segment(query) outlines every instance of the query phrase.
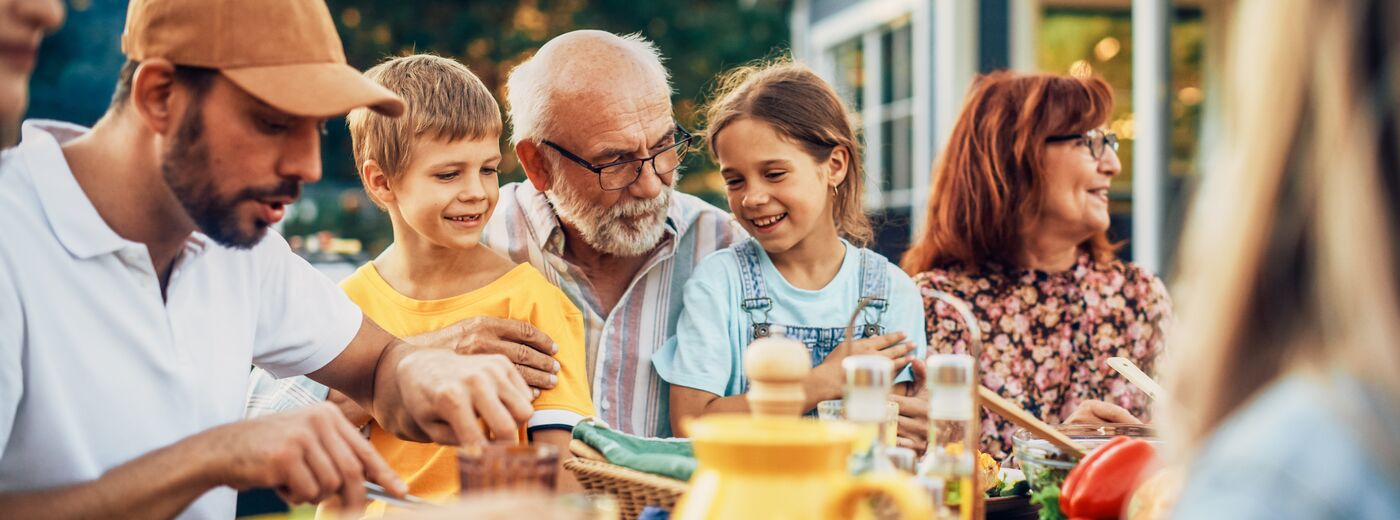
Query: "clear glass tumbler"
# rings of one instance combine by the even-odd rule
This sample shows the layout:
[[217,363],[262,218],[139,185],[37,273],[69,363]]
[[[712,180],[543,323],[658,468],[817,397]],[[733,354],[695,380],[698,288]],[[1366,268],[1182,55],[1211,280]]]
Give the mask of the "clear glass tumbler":
[[552,492],[556,489],[559,455],[556,446],[504,443],[490,443],[463,447],[458,450],[461,495],[507,490],[526,490],[531,489]]

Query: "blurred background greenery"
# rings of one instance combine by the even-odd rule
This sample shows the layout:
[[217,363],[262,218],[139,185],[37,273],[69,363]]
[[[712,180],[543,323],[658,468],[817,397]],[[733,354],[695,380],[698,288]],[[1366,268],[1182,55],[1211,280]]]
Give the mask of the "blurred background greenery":
[[[698,107],[715,75],[730,67],[785,51],[789,34],[788,19],[789,0],[538,0],[472,1],[416,0],[412,2],[373,0],[329,0],[328,5],[340,31],[350,64],[363,70],[388,57],[426,51],[457,59],[468,66],[503,101],[505,80],[511,68],[531,56],[546,40],[574,29],[590,28],[622,33],[639,33],[659,45],[672,75],[674,108],[678,119],[689,128],[696,128]],[[69,0],[69,17],[63,29],[44,41],[35,75],[29,117],[58,119],[91,126],[106,109],[123,58],[118,47],[127,1]],[[324,180],[307,188],[305,198],[293,208],[283,226],[284,235],[311,235],[321,231],[364,244],[364,254],[375,255],[391,241],[388,219],[363,197],[354,167],[349,136],[342,118],[329,122],[322,149]],[[714,167],[702,153],[690,153],[680,188],[725,208],[725,203]],[[502,183],[524,179],[512,153],[505,153]],[[335,247],[348,252],[350,241],[338,240]]]
[[[786,52],[793,34],[811,27],[790,27],[803,1],[829,9],[855,8],[877,0],[533,0],[447,1],[328,0],[351,64],[363,70],[390,56],[426,51],[452,57],[469,66],[502,99],[507,73],[553,36],[576,29],[587,28],[642,35],[658,44],[672,74],[676,117],[691,129],[698,128],[697,111],[717,74],[733,66]],[[1114,86],[1118,103],[1110,127],[1121,136],[1123,172],[1113,182],[1111,236],[1120,240],[1131,238],[1134,137],[1132,18],[1126,1],[1085,2],[1050,0],[1037,10],[1034,68],[1050,73],[1103,76]],[[96,121],[106,108],[122,58],[118,45],[127,2],[119,0],[68,0],[69,20],[59,32],[44,41],[34,79],[29,117],[58,119],[88,125]],[[358,263],[382,250],[392,239],[387,217],[366,199],[358,183],[343,118],[329,122],[322,149],[325,180],[308,188],[282,225],[282,232],[312,260]],[[1163,243],[1174,243],[1185,205],[1198,176],[1203,107],[1207,98],[1203,71],[1208,29],[1200,7],[1179,4],[1171,15],[1171,101],[1168,176],[1161,189],[1169,212]],[[887,122],[879,143],[868,144],[864,154],[878,158],[889,173],[882,178],[881,192],[908,187],[913,176],[928,175],[928,165],[915,165],[910,114]],[[910,97],[912,56],[908,15],[877,29],[886,47],[878,68],[882,85],[905,84],[903,97]],[[861,94],[867,68],[860,37],[829,50],[835,65],[833,82],[856,110],[892,108],[898,102],[862,103]],[[877,251],[896,258],[909,241],[912,216],[924,211],[922,193],[896,207],[869,206],[878,227]],[[703,153],[690,153],[679,189],[726,208],[716,168]],[[502,183],[524,179],[512,153],[506,152]],[[1131,242],[1119,254],[1131,257]],[[979,0],[988,6],[1007,2]]]

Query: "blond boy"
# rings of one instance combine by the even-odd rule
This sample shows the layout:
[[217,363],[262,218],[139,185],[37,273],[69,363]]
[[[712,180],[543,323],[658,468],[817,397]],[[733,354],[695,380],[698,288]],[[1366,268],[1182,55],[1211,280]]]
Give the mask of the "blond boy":
[[[497,202],[502,118],[497,104],[483,83],[460,62],[432,55],[414,55],[390,60],[368,70],[364,75],[405,99],[408,108],[401,118],[388,118],[368,110],[353,111],[348,118],[357,167],[367,193],[391,218],[395,244],[341,283],[343,288],[364,313],[392,333],[405,337],[436,330],[473,316],[489,316],[529,322],[554,340],[560,350],[554,355],[560,365],[556,387],[542,391],[532,404],[536,411],[519,441],[552,444],[565,456],[573,425],[594,413],[586,377],[582,315],[564,294],[528,264],[518,264],[478,242]],[[444,499],[457,493],[458,480],[454,448],[399,440],[375,425],[370,425],[370,441],[409,485],[411,493],[430,499]],[[578,486],[567,472],[560,470],[560,485],[568,489]]]

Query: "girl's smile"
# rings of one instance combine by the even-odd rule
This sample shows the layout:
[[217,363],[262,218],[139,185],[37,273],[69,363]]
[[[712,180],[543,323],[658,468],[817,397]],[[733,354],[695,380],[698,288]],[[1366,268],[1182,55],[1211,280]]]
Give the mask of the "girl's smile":
[[750,222],[756,231],[760,233],[769,233],[773,231],[786,219],[788,214],[785,212],[777,215],[754,218],[750,219]]
[[755,237],[770,255],[781,256],[786,252],[814,247],[825,252],[838,241],[833,213],[832,186],[838,185],[845,176],[845,151],[832,152],[833,159],[819,160],[792,140],[781,135],[768,123],[754,118],[741,118],[725,126],[716,141],[716,154],[719,160],[731,209],[742,226]]

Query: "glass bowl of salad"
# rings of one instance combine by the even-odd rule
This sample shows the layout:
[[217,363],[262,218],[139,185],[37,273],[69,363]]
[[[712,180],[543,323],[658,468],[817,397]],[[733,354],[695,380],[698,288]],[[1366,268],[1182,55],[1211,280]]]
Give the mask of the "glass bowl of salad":
[[[1018,429],[1012,435],[1013,453],[1029,484],[1033,502],[1040,505],[1044,513],[1051,513],[1045,509],[1054,508],[1057,512],[1059,489],[1069,472],[1078,462],[1077,458],[1061,451],[1047,440],[1039,438],[1024,429]],[[1091,451],[1119,435],[1146,439],[1156,444],[1157,434],[1152,426],[1137,424],[1062,424],[1054,427]],[[1057,518],[1053,515],[1042,514],[1041,518]]]

